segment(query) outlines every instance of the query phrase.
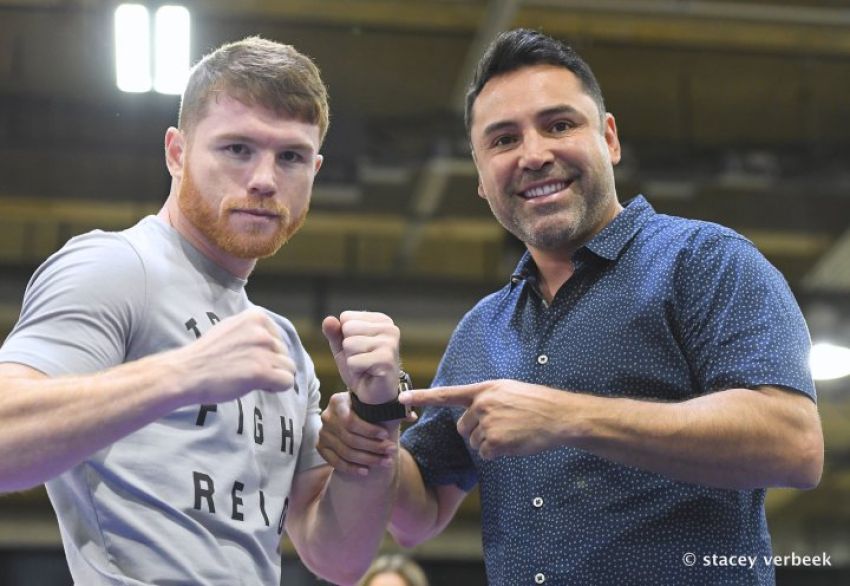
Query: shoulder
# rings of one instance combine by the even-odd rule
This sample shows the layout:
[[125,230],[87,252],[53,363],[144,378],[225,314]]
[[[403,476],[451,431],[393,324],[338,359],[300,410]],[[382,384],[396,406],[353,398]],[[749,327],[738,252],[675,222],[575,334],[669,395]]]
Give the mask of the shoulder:
[[690,220],[688,238],[683,242],[682,263],[687,273],[706,276],[713,279],[725,274],[740,279],[755,276],[782,277],[764,256],[752,241],[734,230],[714,223]]
[[676,298],[681,300],[683,308],[688,307],[700,314],[714,310],[727,312],[731,315],[740,312],[749,307],[780,304],[789,308],[796,308],[796,302],[785,277],[767,259],[749,239],[732,229],[710,222],[677,218],[673,223],[680,232],[675,244],[671,244],[675,251],[669,273],[672,277]]
[[126,283],[130,280],[144,277],[144,267],[140,256],[135,248],[123,233],[96,230],[73,238],[48,258],[33,275],[30,286],[49,280],[77,283],[90,282],[94,288],[101,287],[107,288]]
[[650,219],[635,239],[635,252],[651,258],[656,264],[665,264],[665,260],[674,266],[677,273],[715,273],[719,270],[748,265],[754,268],[772,269],[772,267],[752,242],[741,234],[730,228],[711,222],[658,214]]
[[120,233],[95,231],[71,239],[58,251],[49,257],[34,274],[26,289],[19,318],[4,348],[15,360],[47,373],[94,372],[120,363],[125,356],[127,341],[138,325],[147,322],[144,318],[148,289],[143,265],[136,251]]
[[645,244],[651,242],[661,242],[668,246],[685,250],[719,247],[736,247],[747,246],[752,247],[752,243],[740,233],[719,224],[703,220],[691,219],[663,214],[655,214],[646,223],[638,235],[637,241]]
[[96,230],[73,237],[59,250],[52,256],[75,255],[98,255],[104,252],[114,252],[119,255],[125,255],[139,256],[128,237],[131,229],[126,231],[112,231]]
[[21,316],[21,320],[30,315],[60,312],[87,312],[93,315],[139,315],[146,303],[149,289],[146,267],[140,255],[123,232],[111,232],[97,230],[71,238],[60,250],[50,256],[33,274],[26,288]]

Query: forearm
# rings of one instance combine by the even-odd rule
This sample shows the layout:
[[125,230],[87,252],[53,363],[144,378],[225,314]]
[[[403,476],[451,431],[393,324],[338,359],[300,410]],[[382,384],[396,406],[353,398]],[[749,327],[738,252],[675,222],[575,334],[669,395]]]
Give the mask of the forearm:
[[180,406],[180,396],[176,381],[180,380],[180,369],[173,357],[158,355],[133,363],[128,363],[94,375],[48,378],[42,375],[35,377],[4,377],[0,401],[0,492],[25,489],[40,484],[72,467],[95,452]]
[[578,419],[561,428],[563,442],[620,463],[656,472],[677,480],[721,488],[740,489],[780,486],[809,488],[817,484],[822,466],[823,450],[822,438],[814,404],[805,397],[794,397],[779,389],[766,388],[761,390],[733,389],[713,393],[679,403],[660,403],[629,399],[615,399],[576,394],[566,394],[565,412]]
[[389,530],[397,542],[406,547],[412,547],[438,534],[448,522],[440,523],[441,519],[439,503],[434,488],[425,486],[417,465],[410,453],[402,449],[399,456],[399,489],[391,514]]
[[295,366],[280,338],[279,328],[260,309],[249,309],[224,319],[201,338],[184,346],[156,354],[91,375],[50,378],[28,367],[11,363],[0,364],[0,491],[16,490],[39,484],[77,464],[98,450],[180,407],[197,404],[216,404],[232,400],[256,389],[272,392],[283,392],[292,388]]
[[[334,470],[328,478],[322,490],[309,508],[303,521],[292,518],[299,527],[289,532],[304,563],[320,576],[339,584],[353,584],[365,573],[375,556],[386,531],[387,524],[396,494],[398,478],[397,453],[391,466],[375,466],[364,476]],[[391,438],[398,439],[397,423],[391,431]]]

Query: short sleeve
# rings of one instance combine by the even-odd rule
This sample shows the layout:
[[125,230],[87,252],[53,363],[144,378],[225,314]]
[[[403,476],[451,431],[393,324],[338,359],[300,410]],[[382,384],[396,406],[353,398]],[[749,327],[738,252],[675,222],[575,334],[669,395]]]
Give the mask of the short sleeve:
[[25,291],[20,318],[0,350],[0,362],[12,362],[24,364],[51,376],[97,372],[122,363],[134,328],[141,322],[147,292],[144,267],[139,257],[128,241],[118,234],[97,231],[73,239],[47,260],[34,274]]
[[319,382],[314,373],[311,366],[309,380],[308,403],[296,470],[296,474],[327,463],[317,450],[317,443],[322,425],[321,420],[320,398],[321,398]]
[[[413,457],[417,463],[424,481],[427,486],[453,484],[466,491],[471,490],[478,482],[477,471],[470,455],[467,445],[456,429],[457,421],[464,411],[459,407],[440,407],[432,406],[424,409],[418,421],[404,432],[401,439],[401,444]],[[470,314],[467,314],[455,330],[444,354],[432,385],[434,387],[472,382],[462,374],[462,362],[456,359],[460,355],[459,350],[467,343],[466,338],[470,323]]]
[[462,409],[443,407],[429,407],[424,410],[419,421],[405,431],[401,439],[401,444],[413,457],[417,463],[426,486],[454,484],[466,492],[470,490],[478,483],[477,474],[467,448],[456,427],[456,422]]
[[682,302],[679,310],[682,320],[683,344],[698,384],[706,392],[735,387],[751,388],[762,385],[779,386],[799,391],[815,400],[815,391],[808,364],[810,341],[808,330],[798,305],[784,278],[749,241],[731,232],[699,239],[690,256],[679,268],[676,278],[677,296]]

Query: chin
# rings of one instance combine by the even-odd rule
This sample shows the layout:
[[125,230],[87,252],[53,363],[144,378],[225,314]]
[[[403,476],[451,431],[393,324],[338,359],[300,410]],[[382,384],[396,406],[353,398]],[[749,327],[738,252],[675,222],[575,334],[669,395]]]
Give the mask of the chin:
[[238,239],[231,239],[227,242],[220,245],[223,250],[232,256],[243,259],[255,259],[266,258],[272,256],[278,252],[285,242],[284,234],[270,240],[260,241],[248,238],[241,241]]

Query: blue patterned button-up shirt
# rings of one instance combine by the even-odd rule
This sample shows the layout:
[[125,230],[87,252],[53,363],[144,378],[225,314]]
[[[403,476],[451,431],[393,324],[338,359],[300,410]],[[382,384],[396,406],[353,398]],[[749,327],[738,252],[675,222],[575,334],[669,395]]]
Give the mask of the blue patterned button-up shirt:
[[[728,388],[776,385],[816,397],[808,366],[809,337],[802,315],[784,279],[744,237],[718,225],[657,214],[643,197],[638,197],[574,256],[575,272],[547,307],[536,289],[536,266],[526,253],[508,285],[479,302],[457,326],[438,370],[433,386],[462,384],[504,378],[608,396],[677,401]],[[657,474],[615,463],[568,446],[532,456],[482,460],[455,431],[460,408],[431,408],[403,435],[402,445],[413,454],[428,485],[453,484],[467,490],[480,483],[485,564],[490,585],[558,584],[603,585],[773,584],[774,568],[762,558],[772,553],[764,510],[765,490],[723,490],[674,481]],[[758,556],[753,567],[717,567],[704,556]]]

